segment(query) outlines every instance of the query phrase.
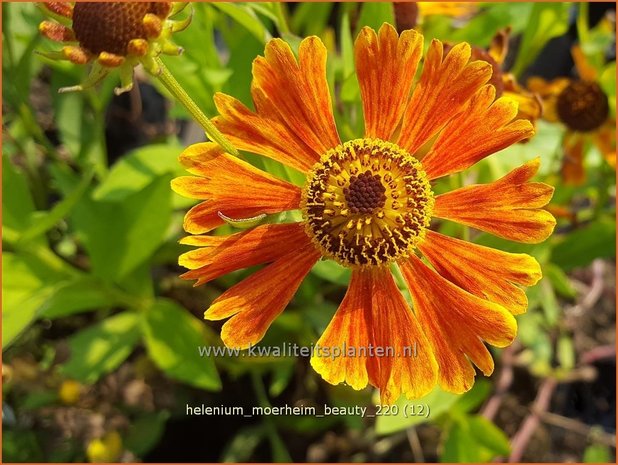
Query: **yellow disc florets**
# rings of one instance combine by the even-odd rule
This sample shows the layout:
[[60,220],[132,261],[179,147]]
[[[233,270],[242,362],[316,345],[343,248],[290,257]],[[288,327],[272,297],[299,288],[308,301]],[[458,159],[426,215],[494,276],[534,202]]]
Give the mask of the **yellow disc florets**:
[[345,143],[328,151],[310,172],[303,192],[302,207],[307,232],[324,255],[345,266],[369,266],[384,265],[410,255],[430,224],[434,201],[429,182],[420,162],[396,145],[376,139],[357,139]]

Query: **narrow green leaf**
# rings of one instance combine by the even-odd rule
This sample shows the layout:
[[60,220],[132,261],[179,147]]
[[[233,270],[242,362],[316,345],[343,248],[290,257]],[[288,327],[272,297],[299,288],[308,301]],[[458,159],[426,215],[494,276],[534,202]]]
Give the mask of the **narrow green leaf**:
[[266,43],[271,37],[271,35],[252,9],[244,5],[240,5],[222,2],[213,2],[211,5],[223,12],[247,30],[256,38],[263,43]]
[[515,75],[519,76],[524,71],[529,64],[533,62],[548,41],[553,38],[562,35],[567,31],[569,23],[568,21],[569,3],[535,3],[530,14],[527,26],[523,33],[519,49],[519,52],[512,70]]

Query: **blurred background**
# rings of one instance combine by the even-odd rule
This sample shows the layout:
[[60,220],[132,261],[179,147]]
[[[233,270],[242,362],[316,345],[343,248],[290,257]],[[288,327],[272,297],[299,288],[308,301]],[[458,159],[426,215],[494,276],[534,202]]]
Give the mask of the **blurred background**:
[[[366,406],[375,414],[376,393],[327,384],[310,368],[307,357],[201,357],[197,346],[220,346],[220,322],[204,322],[202,316],[212,299],[250,273],[242,270],[197,288],[179,278],[177,257],[189,248],[180,245],[183,213],[193,204],[170,191],[169,180],[183,172],[176,158],[184,146],[204,139],[202,132],[162,86],[138,68],[134,90],[115,97],[116,75],[87,92],[58,95],[58,88],[81,82],[88,69],[39,57],[34,52],[59,49],[37,32],[43,13],[32,3],[3,3],[2,233],[3,461],[269,462],[274,461],[368,462],[615,461],[616,368],[615,363],[615,4],[611,3],[212,3],[192,3],[193,23],[173,39],[186,50],[180,58],[163,57],[165,63],[206,114],[214,117],[213,92],[224,91],[250,105],[251,63],[271,37],[281,36],[295,48],[303,36],[317,34],[329,49],[328,75],[342,140],[362,134],[362,114],[353,63],[353,41],[361,26],[379,27],[385,20],[402,30],[410,27],[449,43],[468,41],[481,54],[491,49],[493,37],[506,37],[509,52],[494,64],[494,83],[528,102],[537,135],[484,160],[456,181],[466,184],[493,180],[534,157],[542,157],[539,179],[557,187],[550,208],[559,221],[555,234],[541,245],[520,245],[468,230],[473,242],[536,256],[545,277],[528,292],[529,312],[518,317],[519,337],[510,348],[493,351],[497,366],[492,378],[479,377],[472,391],[460,397],[437,390],[418,402],[430,406],[430,418],[384,415],[371,418],[356,416],[189,416],[185,406],[323,406]],[[333,263],[318,263],[290,305],[269,330],[263,343],[278,346],[289,342],[307,346],[318,340],[344,294],[349,272]],[[586,78],[574,63],[574,50],[580,50],[610,106],[604,127],[582,133],[551,117],[551,96],[543,85],[563,77],[573,83]],[[300,182],[274,162],[249,157],[254,164],[277,175]],[[465,233],[452,224],[438,223],[431,226],[458,237]],[[447,179],[435,189],[452,188]]]

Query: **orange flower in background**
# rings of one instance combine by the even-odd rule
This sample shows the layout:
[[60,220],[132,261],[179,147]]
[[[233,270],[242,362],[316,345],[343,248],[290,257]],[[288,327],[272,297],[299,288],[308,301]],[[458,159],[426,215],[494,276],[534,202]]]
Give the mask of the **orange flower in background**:
[[584,155],[588,142],[594,142],[609,165],[616,168],[616,145],[615,118],[611,115],[608,96],[599,83],[599,72],[589,63],[580,47],[572,47],[572,55],[580,79],[558,78],[549,82],[539,77],[533,77],[528,80],[528,88],[541,96],[544,106],[544,118],[551,122],[560,122],[568,128],[563,141],[564,156],[561,173],[565,183],[579,185],[585,183]]
[[121,84],[116,90],[117,94],[131,90],[133,83],[133,68],[141,63],[147,71],[156,75],[159,71],[154,58],[161,54],[179,55],[183,50],[170,41],[171,34],[187,27],[191,17],[178,21],[171,19],[187,5],[179,2],[49,2],[41,4],[45,13],[56,21],[46,20],[40,23],[39,29],[44,36],[58,42],[67,43],[59,52],[38,52],[49,59],[68,60],[75,64],[94,64],[87,79],[79,85],[61,89],[62,92],[78,91],[94,86],[107,76],[114,69],[119,69]]
[[[391,347],[395,356],[321,357],[315,353],[310,362],[326,381],[334,384],[345,382],[357,390],[370,384],[380,389],[382,403],[393,403],[403,392],[409,399],[425,395],[438,383],[443,389],[461,394],[474,384],[474,363],[488,376],[493,370],[493,360],[483,341],[501,348],[511,343],[516,335],[515,315],[525,311],[528,303],[521,287],[535,284],[542,277],[538,263],[529,255],[507,253],[449,237],[430,230],[432,217],[450,220],[520,242],[537,243],[550,236],[556,220],[541,208],[549,202],[554,188],[531,180],[540,165],[536,159],[490,184],[468,186],[437,196],[432,191],[433,180],[465,170],[485,157],[534,134],[530,121],[515,119],[518,104],[507,98],[496,99],[494,86],[487,85],[492,73],[490,63],[471,60],[471,48],[465,43],[454,46],[447,55],[440,40],[431,41],[418,82],[414,80],[422,55],[424,37],[412,29],[399,34],[387,23],[378,32],[364,27],[355,42],[355,61],[364,109],[365,137],[342,143],[337,132],[326,76],[326,48],[316,36],[303,39],[296,58],[287,42],[275,38],[266,45],[265,55],[254,60],[252,90],[255,112],[230,96],[218,93],[214,98],[220,115],[213,122],[238,148],[273,159],[306,174],[306,183],[301,189],[224,152],[211,142],[189,146],[179,159],[192,175],[173,180],[174,191],[202,201],[186,214],[184,228],[190,235],[181,242],[199,247],[181,256],[179,262],[190,270],[182,276],[202,284],[230,272],[260,264],[268,265],[224,292],[204,313],[207,320],[227,319],[220,336],[228,347],[245,348],[260,341],[275,318],[285,309],[304,278],[319,259],[331,259],[352,270],[351,282],[343,301],[317,344],[322,347]],[[265,224],[226,237],[205,234],[224,224],[226,218],[243,219],[289,211],[301,210],[303,221],[281,224]],[[405,300],[391,272],[398,266],[410,292],[413,307]],[[430,141],[434,142],[422,161],[414,156]],[[418,348],[416,357],[400,356],[413,344]]]

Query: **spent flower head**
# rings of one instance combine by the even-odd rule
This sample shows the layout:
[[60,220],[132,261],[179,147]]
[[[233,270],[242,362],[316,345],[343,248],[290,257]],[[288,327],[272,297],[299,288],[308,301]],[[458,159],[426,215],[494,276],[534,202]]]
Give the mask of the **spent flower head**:
[[93,64],[92,68],[86,80],[78,85],[60,89],[61,92],[78,91],[94,86],[108,75],[111,70],[118,69],[120,73],[121,86],[115,89],[117,94],[130,90],[133,84],[133,68],[140,63],[150,73],[156,75],[161,71],[156,59],[160,54],[179,55],[183,50],[171,41],[172,34],[187,27],[191,19],[191,15],[179,20],[175,20],[176,15],[185,7],[187,3],[171,2],[48,2],[40,4],[44,11],[53,20],[43,20],[39,26],[40,32],[48,38],[65,44],[60,51],[38,53],[50,59],[68,60],[78,65]]

